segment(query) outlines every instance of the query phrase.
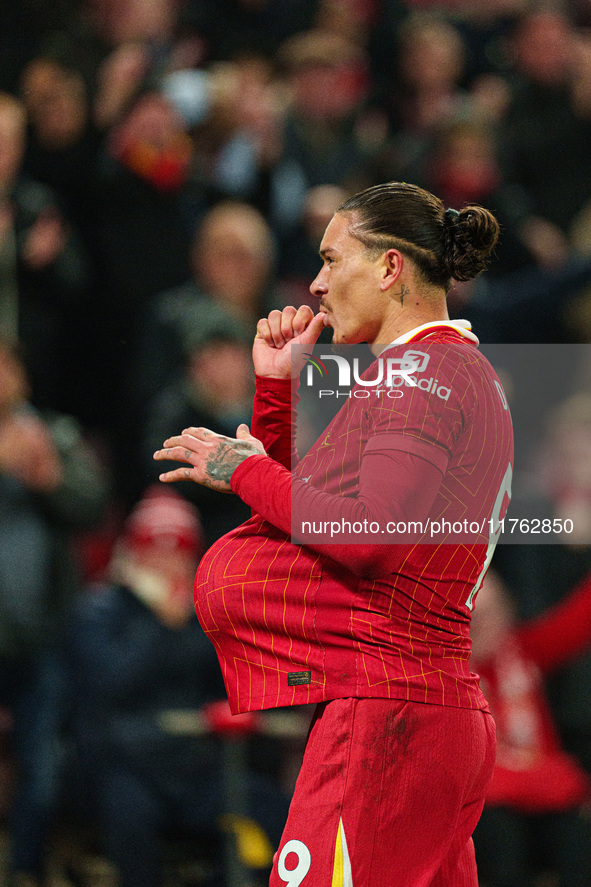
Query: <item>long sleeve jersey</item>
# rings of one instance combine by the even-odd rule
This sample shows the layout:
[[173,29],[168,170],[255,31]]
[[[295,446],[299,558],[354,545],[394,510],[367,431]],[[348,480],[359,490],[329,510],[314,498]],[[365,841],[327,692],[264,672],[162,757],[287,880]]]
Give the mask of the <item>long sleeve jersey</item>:
[[[477,339],[464,328],[446,322],[421,328],[397,341],[388,353],[403,358],[411,346],[416,374],[400,397],[364,398],[350,397],[320,438],[292,470],[292,392],[289,380],[258,379],[251,432],[263,441],[267,454],[248,457],[232,474],[232,488],[252,509],[252,518],[213,544],[200,564],[195,586],[197,613],[218,654],[233,712],[322,701],[345,696],[398,698],[471,708],[486,709],[486,702],[469,665],[469,620],[474,598],[488,566],[496,538],[494,527],[508,504],[513,455],[512,423],[507,403],[494,369],[475,347]],[[359,519],[364,515],[382,526],[412,515],[427,527],[447,519],[449,527],[466,520],[480,528],[468,538],[448,531],[431,540],[428,529],[414,541],[353,544],[350,539],[298,542],[292,526],[293,513]]]

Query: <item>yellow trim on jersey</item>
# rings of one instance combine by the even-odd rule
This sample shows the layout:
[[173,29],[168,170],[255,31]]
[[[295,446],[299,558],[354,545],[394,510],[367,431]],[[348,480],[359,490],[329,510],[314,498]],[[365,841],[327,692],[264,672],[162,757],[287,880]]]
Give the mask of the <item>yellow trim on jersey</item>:
[[331,887],[353,887],[351,867],[342,819],[340,818],[335,845],[334,861]]
[[343,870],[342,855],[341,821],[339,822],[335,846],[333,873],[331,887],[342,887]]

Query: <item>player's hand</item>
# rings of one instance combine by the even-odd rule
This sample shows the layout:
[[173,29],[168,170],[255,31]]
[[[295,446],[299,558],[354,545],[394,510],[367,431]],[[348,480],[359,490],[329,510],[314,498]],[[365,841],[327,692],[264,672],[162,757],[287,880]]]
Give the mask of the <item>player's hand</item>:
[[238,428],[236,438],[219,435],[205,428],[192,427],[184,430],[181,435],[171,437],[164,442],[162,449],[155,452],[153,458],[157,461],[174,461],[183,463],[182,467],[160,474],[159,479],[165,483],[183,480],[189,480],[222,492],[231,492],[230,479],[236,467],[249,456],[256,454],[267,455],[261,442],[250,434],[249,427],[242,423]]
[[315,314],[309,306],[305,305],[296,310],[292,305],[280,310],[271,311],[267,318],[259,320],[253,348],[253,359],[256,375],[274,378],[288,378],[298,376],[307,360],[302,353],[308,349],[298,349],[292,354],[292,345],[303,345],[313,347],[323,329],[325,313]]

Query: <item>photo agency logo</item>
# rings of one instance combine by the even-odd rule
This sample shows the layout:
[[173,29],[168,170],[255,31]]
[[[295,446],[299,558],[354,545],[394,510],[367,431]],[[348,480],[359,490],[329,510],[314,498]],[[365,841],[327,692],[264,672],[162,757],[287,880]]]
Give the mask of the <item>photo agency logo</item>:
[[309,388],[317,389],[318,398],[343,397],[368,398],[372,396],[395,399],[403,397],[405,388],[418,388],[447,401],[452,390],[440,384],[433,375],[428,375],[430,356],[426,352],[410,349],[404,352],[402,356],[391,356],[386,353],[373,360],[369,368],[365,367],[363,359],[351,353],[316,353],[305,352],[301,355],[305,360],[304,384]]

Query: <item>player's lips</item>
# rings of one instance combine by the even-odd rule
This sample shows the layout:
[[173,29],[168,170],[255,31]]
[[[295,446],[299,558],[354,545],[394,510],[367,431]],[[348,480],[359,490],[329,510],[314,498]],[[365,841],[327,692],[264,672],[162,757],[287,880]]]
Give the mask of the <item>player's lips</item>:
[[323,321],[325,326],[329,326],[331,325],[328,319],[329,311],[328,307],[326,305],[320,304],[319,306],[319,310],[324,316]]

